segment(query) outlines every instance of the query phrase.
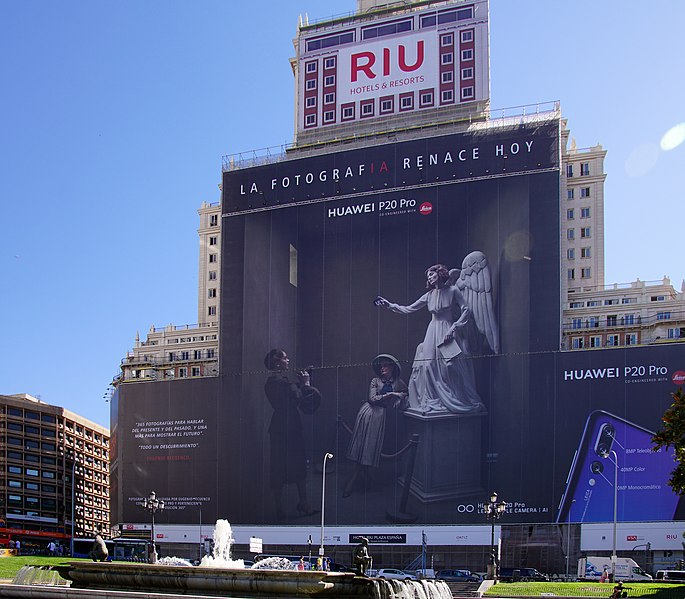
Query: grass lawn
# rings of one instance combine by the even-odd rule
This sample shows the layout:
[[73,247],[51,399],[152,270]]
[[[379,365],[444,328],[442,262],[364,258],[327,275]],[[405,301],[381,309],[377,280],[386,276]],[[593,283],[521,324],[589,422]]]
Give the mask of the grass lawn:
[[[522,596],[537,597],[541,596],[550,597],[556,596],[575,597],[596,597],[606,599],[610,596],[614,586],[613,584],[588,582],[518,582],[514,583],[500,583],[490,588],[485,597],[517,597]],[[641,583],[624,583],[624,588],[627,592],[627,598],[644,597],[655,599],[685,599],[685,584],[659,583]]]
[[28,556],[13,556],[0,558],[0,579],[13,579],[17,572],[25,565],[46,566],[65,563],[71,561],[92,561],[87,559],[74,559],[67,557]]

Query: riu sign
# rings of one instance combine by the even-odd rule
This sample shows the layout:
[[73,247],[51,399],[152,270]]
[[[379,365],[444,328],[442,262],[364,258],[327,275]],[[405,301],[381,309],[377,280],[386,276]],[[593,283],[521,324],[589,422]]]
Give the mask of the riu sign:
[[380,75],[387,77],[391,75],[393,66],[403,73],[410,73],[416,71],[424,64],[425,52],[425,40],[416,40],[415,57],[412,63],[407,59],[407,49],[404,43],[395,48],[385,47],[381,48],[380,57],[376,51],[365,51],[352,54],[350,58],[350,65],[351,71],[350,79],[352,83],[358,82],[361,73],[371,81]]

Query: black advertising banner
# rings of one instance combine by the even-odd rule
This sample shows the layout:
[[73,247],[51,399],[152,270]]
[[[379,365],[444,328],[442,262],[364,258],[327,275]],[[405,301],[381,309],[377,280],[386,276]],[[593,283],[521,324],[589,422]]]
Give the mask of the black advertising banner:
[[[676,345],[560,353],[559,192],[559,123],[555,122],[420,139],[301,158],[224,172],[221,270],[220,377],[122,385],[117,392],[112,441],[116,457],[112,474],[120,523],[147,521],[139,502],[152,488],[175,508],[160,514],[160,522],[187,523],[226,517],[233,525],[310,525],[319,522],[322,488],[326,489],[326,522],[331,525],[355,525],[360,535],[371,524],[483,524],[484,504],[493,489],[509,504],[508,523],[604,522],[616,480],[620,520],[669,520],[680,517],[680,504],[666,483],[672,457],[666,452],[651,452],[648,441],[685,370],[685,345]],[[309,387],[298,371],[309,370]]]

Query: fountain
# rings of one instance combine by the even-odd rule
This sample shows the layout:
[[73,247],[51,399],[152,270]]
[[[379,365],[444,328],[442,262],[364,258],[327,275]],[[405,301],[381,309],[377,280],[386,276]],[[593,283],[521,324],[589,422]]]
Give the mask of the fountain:
[[417,581],[383,580],[347,573],[316,571],[298,571],[292,563],[289,569],[280,569],[284,564],[257,563],[250,569],[244,568],[243,560],[232,560],[230,554],[232,539],[230,524],[225,520],[219,520],[214,531],[214,548],[211,556],[206,556],[196,568],[177,558],[165,558],[154,564],[118,562],[70,562],[51,567],[64,579],[71,582],[70,588],[25,586],[17,579],[13,585],[3,585],[3,596],[20,598],[62,597],[73,589],[84,589],[89,597],[109,596],[110,591],[115,590],[122,599],[144,593],[274,599],[301,599],[305,597],[329,597],[339,599],[452,599],[451,591],[444,581],[424,580]]

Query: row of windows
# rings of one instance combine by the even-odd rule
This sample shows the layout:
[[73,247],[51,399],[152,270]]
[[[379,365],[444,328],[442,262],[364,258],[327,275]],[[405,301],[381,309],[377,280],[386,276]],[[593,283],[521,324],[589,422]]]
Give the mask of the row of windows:
[[10,416],[26,419],[35,420],[54,424],[57,422],[57,418],[53,415],[44,413],[40,413],[9,406],[2,406],[2,412]]
[[[582,279],[587,279],[591,278],[591,267],[585,267],[580,269],[580,275]],[[578,269],[572,268],[568,268],[567,271],[567,276],[568,280],[576,280],[576,270]]]
[[[580,229],[580,238],[584,239],[591,237],[591,227],[584,227]],[[575,240],[575,229],[570,227],[567,231],[567,240]]]
[[[460,37],[461,43],[468,43],[473,41],[473,37],[474,33],[473,29],[469,29],[460,32]],[[452,33],[440,35],[441,45],[443,47],[452,45],[454,41],[454,37]]]
[[[422,16],[420,20],[420,27],[425,28],[472,19],[474,15],[474,10],[473,6],[443,11]],[[363,40],[379,38],[413,30],[413,19],[404,19],[389,23],[362,27],[361,36]],[[347,31],[336,34],[312,39],[306,41],[306,48],[307,52],[344,45],[355,41],[355,31]]]
[[615,347],[621,345],[621,337],[623,337],[623,345],[638,345],[638,337],[636,333],[629,333],[622,336],[617,334],[608,335],[604,338],[600,335],[587,337],[576,337],[572,338],[572,348],[576,349],[607,347]]
[[19,451],[9,450],[7,452],[7,458],[13,460],[31,462],[41,462],[48,465],[56,465],[57,461],[55,457],[44,455],[40,455],[28,453],[25,454]]
[[603,320],[597,316],[592,316],[585,319],[581,318],[573,318],[571,322],[571,329],[592,328],[599,328],[602,323],[609,327],[641,324],[641,316],[633,314],[625,314],[620,316],[616,315],[609,315]]
[[[324,69],[328,70],[330,69],[334,69],[336,66],[337,57],[328,57],[324,59]],[[305,69],[307,73],[316,73],[318,69],[318,60],[313,60],[306,63]]]
[[[362,118],[375,116],[376,107],[374,99],[360,101],[359,113]],[[399,111],[414,110],[415,101],[413,91],[399,96]],[[395,112],[395,97],[380,98],[378,105],[379,114],[389,114]],[[428,108],[434,106],[434,90],[427,90],[419,93],[419,108]],[[341,105],[341,121],[347,121],[355,119],[356,109],[355,103]],[[440,97],[441,104],[449,104],[454,102],[455,98],[454,90],[442,90]],[[475,90],[473,86],[461,88],[461,100],[470,100],[474,98]],[[305,126],[309,127],[317,125],[317,114],[307,114],[305,118]],[[335,122],[335,109],[323,113],[324,124]],[[210,255],[210,262],[216,262],[216,259],[212,260],[212,255]]]
[[[215,358],[216,354],[215,349],[209,349],[203,350],[193,350],[192,355],[194,360],[209,359]],[[183,351],[181,352],[169,352],[168,357],[168,361],[187,361],[191,359],[191,351]]]
[[[580,258],[585,259],[591,258],[591,247],[587,246],[589,247],[584,247],[580,248]],[[567,260],[574,260],[576,256],[576,248],[567,248]]]
[[[582,207],[580,210],[580,218],[590,218],[591,214],[591,210],[590,207]],[[567,220],[575,220],[575,210],[576,209],[572,208],[567,210]]]
[[42,441],[42,442],[30,439],[23,439],[15,437],[8,436],[7,441],[8,445],[17,446],[22,446],[26,449],[49,451],[56,451],[56,444],[54,443]]
[[[582,187],[584,188],[579,188],[580,198],[587,198],[591,196],[591,187]],[[575,196],[576,190],[573,188],[567,188],[567,200],[573,200]]]
[[49,470],[39,470],[35,468],[27,467],[22,468],[18,466],[8,465],[7,468],[7,472],[11,474],[22,475],[34,477],[39,477],[47,479],[56,479],[56,472]]
[[41,428],[37,426],[27,424],[23,424],[19,422],[8,421],[6,426],[8,430],[33,435],[42,436],[50,438],[56,438],[56,430],[51,428]]
[[19,489],[26,489],[24,490],[54,494],[58,491],[56,485],[52,484],[39,484],[34,482],[24,481],[23,484],[21,480],[8,479],[7,484],[8,488]]
[[[590,164],[586,162],[584,163],[580,163],[580,176],[590,176]],[[574,176],[574,164],[567,164],[566,173],[569,178]]]
[[[613,298],[607,298],[603,300],[588,300],[586,304],[582,301],[575,301],[570,303],[570,308],[581,308],[587,305],[587,307],[592,307],[617,305],[638,304],[638,298],[634,296],[633,297]],[[662,295],[650,296],[650,302],[665,301],[667,296]],[[581,248],[581,257],[590,257],[590,247],[586,248]],[[569,248],[567,256],[571,259],[574,257],[573,248]]]

